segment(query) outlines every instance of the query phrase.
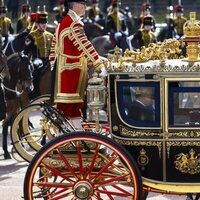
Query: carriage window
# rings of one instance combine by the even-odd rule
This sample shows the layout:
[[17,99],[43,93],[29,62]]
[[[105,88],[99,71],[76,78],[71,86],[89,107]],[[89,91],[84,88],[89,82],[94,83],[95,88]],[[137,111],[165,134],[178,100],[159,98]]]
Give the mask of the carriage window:
[[169,126],[173,127],[180,126],[200,126],[200,82],[170,82],[169,85]]
[[[140,82],[135,82],[133,83],[129,83],[128,85],[124,83],[123,83],[120,88],[120,84],[118,84],[119,88],[122,92],[118,94],[118,106],[120,114],[125,121],[131,125],[136,126],[142,126],[146,127],[150,126],[151,127],[155,126],[156,127],[160,125],[160,98],[159,94],[160,94],[159,84],[154,82],[147,83],[147,82],[142,83]],[[119,95],[122,94],[124,95]]]

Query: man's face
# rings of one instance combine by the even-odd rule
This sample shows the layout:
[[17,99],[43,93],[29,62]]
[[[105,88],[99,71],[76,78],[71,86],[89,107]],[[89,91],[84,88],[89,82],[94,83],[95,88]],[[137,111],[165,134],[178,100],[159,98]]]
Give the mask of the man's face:
[[144,29],[150,31],[152,27],[151,25],[146,25],[145,24]]
[[182,15],[182,12],[178,12],[177,15],[179,17],[183,16]]
[[44,32],[46,30],[47,24],[45,23],[38,23],[37,26],[39,31]]
[[23,16],[24,15],[26,17],[28,17],[30,13],[28,12],[24,12]]
[[73,9],[79,16],[84,16],[85,14],[86,7],[86,3],[84,2],[74,2]]
[[0,17],[6,17],[6,13],[2,13],[1,12]]

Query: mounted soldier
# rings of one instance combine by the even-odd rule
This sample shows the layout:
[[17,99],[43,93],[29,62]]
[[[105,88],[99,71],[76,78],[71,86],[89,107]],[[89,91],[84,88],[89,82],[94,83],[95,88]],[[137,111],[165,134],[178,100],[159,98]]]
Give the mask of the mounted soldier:
[[48,15],[44,7],[44,11],[39,11],[37,12],[35,21],[36,29],[31,31],[26,38],[25,42],[24,53],[25,54],[29,56],[30,56],[33,61],[35,68],[33,76],[34,76],[34,83],[35,89],[33,92],[33,97],[30,98],[32,98],[40,95],[40,93],[38,89],[38,80],[40,76],[41,71],[44,70],[44,67],[49,67],[50,65],[49,56],[51,43],[53,38],[53,34],[49,33],[51,32],[46,31]]
[[97,22],[101,20],[103,16],[101,13],[101,12],[99,8],[99,1],[97,0],[91,0],[91,7],[89,7],[88,12],[88,16],[93,22]]
[[12,24],[11,19],[6,16],[7,12],[7,7],[5,6],[3,0],[0,7],[0,34],[1,34],[3,38],[5,38],[3,46],[4,48],[8,41],[8,38],[9,34],[13,34],[14,32],[14,30]]
[[58,6],[54,7],[53,11],[54,11],[58,14],[56,14],[54,23],[57,24],[61,22],[59,21],[61,21],[64,10],[64,5],[63,0],[58,0]]
[[167,12],[165,21],[166,21],[167,26],[162,29],[161,30],[157,36],[157,40],[162,42],[166,39],[172,38],[176,38],[177,36],[176,30],[174,24],[174,19],[173,21],[174,16],[173,11],[173,6],[167,6]]
[[183,12],[184,10],[182,5],[176,5],[174,8],[174,10],[176,14],[176,15],[173,20],[174,21],[174,25],[177,33],[179,37],[182,37],[184,34],[183,30],[183,26],[187,20],[188,19],[183,16],[184,15]]
[[20,52],[23,50],[24,50],[25,42],[25,40],[27,36],[30,32],[30,31],[34,31],[36,28],[35,22],[36,18],[36,13],[30,13],[29,18],[29,23],[27,27],[20,33],[16,35],[16,37],[12,40],[10,40],[7,44],[4,49],[5,55],[8,57],[12,55],[13,53]]
[[113,49],[116,45],[120,47],[120,42],[121,42],[123,37],[127,37],[128,35],[128,31],[124,14],[120,11],[121,1],[117,0],[114,0],[112,3],[112,8],[108,14],[107,18],[106,19],[106,29],[110,35],[110,39],[112,43],[113,47]]
[[21,17],[18,19],[17,24],[17,33],[21,33],[22,32],[29,26],[30,20],[29,16],[31,11],[31,8],[29,4],[23,4],[21,7]]
[[150,43],[155,43],[156,41],[156,37],[154,33],[153,31],[152,33],[152,28],[154,24],[154,19],[150,16],[149,16],[144,17],[144,18],[142,26],[144,28],[139,29],[135,34],[129,37],[129,38],[131,41],[133,48],[141,48],[143,46],[147,47]]
[[151,5],[148,3],[143,3],[141,7],[141,14],[138,21],[138,26],[137,24],[138,29],[142,28],[144,27],[142,27],[144,23],[144,19],[147,15],[148,16],[152,17],[153,21],[152,31],[154,32],[156,29],[156,22],[155,18],[151,15]]

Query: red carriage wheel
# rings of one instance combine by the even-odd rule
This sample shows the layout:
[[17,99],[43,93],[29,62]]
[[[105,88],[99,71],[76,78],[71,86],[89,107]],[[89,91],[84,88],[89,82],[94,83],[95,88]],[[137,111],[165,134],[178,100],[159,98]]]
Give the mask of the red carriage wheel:
[[126,150],[109,138],[92,133],[81,132],[75,133],[65,134],[52,140],[43,147],[37,153],[31,162],[26,173],[24,184],[24,198],[28,200],[37,199],[82,199],[86,200],[98,199],[102,200],[119,198],[122,199],[140,200],[142,189],[142,183],[140,173],[134,160],[126,151]]

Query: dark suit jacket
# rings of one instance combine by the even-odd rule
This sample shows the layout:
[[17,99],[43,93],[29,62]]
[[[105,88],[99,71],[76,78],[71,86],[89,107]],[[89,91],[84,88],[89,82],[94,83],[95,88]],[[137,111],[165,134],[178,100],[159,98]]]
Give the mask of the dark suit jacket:
[[133,119],[133,120],[140,121],[154,121],[155,119],[155,114],[154,110],[152,106],[145,106],[141,103],[139,101],[135,100],[132,104],[131,108],[130,108],[128,113],[129,117]]

